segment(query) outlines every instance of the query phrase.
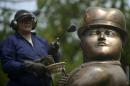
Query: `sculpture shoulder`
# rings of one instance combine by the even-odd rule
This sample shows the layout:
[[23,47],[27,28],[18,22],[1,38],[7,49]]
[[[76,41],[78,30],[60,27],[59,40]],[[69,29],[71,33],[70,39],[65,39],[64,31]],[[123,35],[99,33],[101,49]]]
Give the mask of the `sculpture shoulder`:
[[75,70],[71,72],[67,79],[67,80],[66,84],[68,85],[62,85],[65,86],[127,86],[128,83],[127,80],[126,76],[124,72],[120,66],[121,65],[112,64],[111,62],[109,63],[89,63],[81,65],[80,67],[75,69]]

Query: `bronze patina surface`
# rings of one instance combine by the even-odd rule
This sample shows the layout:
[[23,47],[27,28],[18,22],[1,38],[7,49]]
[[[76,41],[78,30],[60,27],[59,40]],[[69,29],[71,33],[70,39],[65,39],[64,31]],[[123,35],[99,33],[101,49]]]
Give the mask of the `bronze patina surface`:
[[68,76],[63,77],[59,82],[58,86],[128,86],[128,81],[127,76],[123,69],[122,69],[120,61],[121,57],[121,54],[123,50],[123,45],[125,45],[125,41],[127,40],[127,34],[125,22],[125,18],[122,12],[117,9],[111,8],[91,7],[90,7],[86,10],[84,20],[82,25],[79,29],[78,31],[78,35],[81,41],[81,46],[83,53],[83,55],[85,59],[84,64],[83,64],[78,68],[77,68],[71,72]]

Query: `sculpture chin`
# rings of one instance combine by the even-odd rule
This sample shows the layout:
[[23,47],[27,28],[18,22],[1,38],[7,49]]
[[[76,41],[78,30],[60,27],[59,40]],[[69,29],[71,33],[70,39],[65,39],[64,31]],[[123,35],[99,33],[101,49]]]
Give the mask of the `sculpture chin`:
[[119,60],[120,58],[120,53],[121,55],[120,50],[121,49],[114,49],[110,47],[104,46],[105,47],[100,47],[93,49],[92,53],[88,54],[89,56],[88,57],[95,60]]

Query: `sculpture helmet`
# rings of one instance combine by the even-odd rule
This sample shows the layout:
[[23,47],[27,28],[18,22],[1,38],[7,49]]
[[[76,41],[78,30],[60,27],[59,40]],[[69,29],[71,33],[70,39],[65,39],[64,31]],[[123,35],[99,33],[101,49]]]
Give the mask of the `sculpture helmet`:
[[108,8],[94,7],[89,7],[85,12],[85,13],[82,26],[78,29],[78,36],[80,37],[82,36],[84,31],[88,29],[93,29],[93,27],[106,27],[116,30],[118,33],[119,31],[119,33],[124,41],[126,41],[127,37],[126,24],[125,17],[121,11],[117,9],[112,8]]

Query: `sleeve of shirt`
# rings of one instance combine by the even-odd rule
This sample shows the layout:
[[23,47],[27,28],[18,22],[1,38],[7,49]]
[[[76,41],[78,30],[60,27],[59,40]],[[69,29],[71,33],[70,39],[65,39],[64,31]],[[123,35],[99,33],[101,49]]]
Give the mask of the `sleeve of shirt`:
[[9,39],[6,40],[2,43],[1,56],[0,55],[2,65],[4,72],[8,73],[9,74],[18,74],[22,72],[23,70],[22,71],[23,66],[22,62],[16,60],[16,52],[15,45],[13,41]]

